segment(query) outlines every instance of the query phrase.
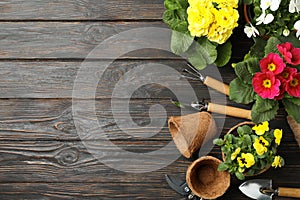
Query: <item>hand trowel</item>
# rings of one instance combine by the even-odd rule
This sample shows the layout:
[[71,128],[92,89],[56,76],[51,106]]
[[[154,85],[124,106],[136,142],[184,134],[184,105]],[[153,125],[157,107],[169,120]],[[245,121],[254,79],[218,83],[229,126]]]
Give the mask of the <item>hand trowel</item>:
[[289,197],[300,198],[300,188],[294,188],[278,187],[277,189],[273,189],[272,186],[272,180],[264,179],[255,179],[244,182],[239,187],[239,188],[245,195],[253,199],[262,200],[270,200],[274,197],[276,196],[285,197]]

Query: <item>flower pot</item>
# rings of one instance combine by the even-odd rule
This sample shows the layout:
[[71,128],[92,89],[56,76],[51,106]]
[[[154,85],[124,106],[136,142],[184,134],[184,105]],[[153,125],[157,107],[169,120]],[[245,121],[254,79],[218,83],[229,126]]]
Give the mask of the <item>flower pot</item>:
[[[244,125],[248,125],[251,126],[255,125],[255,123],[251,121],[246,121],[239,123],[231,128],[229,130],[226,134],[234,134],[233,132],[239,127]],[[272,166],[270,165],[268,165],[268,166],[254,174],[247,174],[247,171],[243,172],[243,175],[246,176],[256,176],[265,172]],[[222,158],[224,162],[226,158],[224,153],[222,151]]]
[[205,156],[200,158],[195,161],[188,167],[186,175],[186,180],[189,187],[193,193],[201,198],[206,199],[213,199],[217,198],[221,196],[226,192],[230,185],[230,173],[223,171],[222,172],[217,170],[218,166],[221,162],[220,160],[214,157],[210,156]]
[[207,141],[211,139],[216,135],[217,131],[217,127],[215,121],[210,113],[206,112],[197,112],[197,113],[180,116],[171,116],[168,121],[168,126],[174,142],[177,148],[184,157],[190,158],[194,152],[195,152]]

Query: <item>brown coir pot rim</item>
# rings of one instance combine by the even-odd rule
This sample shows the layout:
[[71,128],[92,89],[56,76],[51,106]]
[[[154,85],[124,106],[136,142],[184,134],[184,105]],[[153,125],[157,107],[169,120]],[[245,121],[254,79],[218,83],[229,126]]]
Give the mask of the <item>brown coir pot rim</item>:
[[222,161],[212,156],[205,156],[198,159],[191,164],[188,168],[186,175],[186,180],[189,187],[195,195],[205,199],[213,199],[217,198],[221,196],[226,192],[230,185],[230,174],[225,171],[217,171],[218,166]]

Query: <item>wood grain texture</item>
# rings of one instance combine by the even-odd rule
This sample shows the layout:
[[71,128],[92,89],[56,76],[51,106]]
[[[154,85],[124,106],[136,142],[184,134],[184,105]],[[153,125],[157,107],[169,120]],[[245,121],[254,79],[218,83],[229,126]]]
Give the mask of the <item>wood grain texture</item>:
[[[1,29],[0,34],[0,59],[58,59],[83,59],[98,45],[106,39],[112,36],[118,38],[117,34],[127,30],[131,30],[137,28],[149,27],[168,28],[162,21],[154,22],[142,22],[100,22],[96,23],[90,22],[13,22],[0,22]],[[116,59],[114,53],[118,52],[121,45],[129,47],[140,45],[142,38],[138,40],[130,34],[125,38],[117,40],[118,44],[114,43],[106,48],[106,54],[101,55],[102,51],[96,58],[103,57]],[[158,50],[150,50],[146,47],[138,51],[134,51],[128,54],[123,55],[122,58],[137,58],[144,59],[149,58],[153,59],[158,58],[177,58],[169,52]],[[232,38],[239,47],[238,53],[246,53],[249,49],[249,42],[241,40],[237,37],[242,34],[241,30],[237,30]],[[158,41],[158,45],[165,44],[168,49],[170,37],[166,34],[158,35],[150,33],[150,36],[153,41]],[[167,32],[171,29],[163,29]],[[143,34],[149,33],[146,30]]]
[[[172,70],[176,70],[178,73],[183,75],[182,71],[187,67],[185,60],[120,60],[114,61],[108,68],[105,61],[101,61],[88,62],[90,66],[88,70],[83,70],[82,76],[77,76],[79,70],[83,68],[83,62],[58,62],[52,61],[40,62],[0,62],[0,86],[1,98],[72,98],[72,94],[75,82],[81,85],[81,90],[82,98],[111,98],[117,83],[122,80],[124,85],[132,85],[132,78],[135,78],[136,84],[142,85],[131,96],[134,98],[171,98],[175,95],[168,89],[172,86],[176,84],[177,96],[187,97],[187,102],[192,101],[188,96],[192,98],[186,89],[190,85],[194,88],[200,98],[209,98],[208,90],[215,97],[219,93],[211,89],[209,90],[199,81],[189,81],[190,83],[184,83],[180,76],[170,76],[170,73],[164,73],[155,66],[159,64],[164,65]],[[226,68],[219,68],[219,75],[203,72],[204,75],[209,75],[219,79],[223,73],[222,79],[225,83],[229,83],[234,78],[234,74],[233,70],[229,68],[230,72],[225,74]],[[149,72],[147,78],[139,77],[131,70],[149,71],[148,67],[156,67],[150,76]],[[169,82],[163,82],[165,86],[151,83],[152,76],[160,76],[162,81],[163,79]],[[120,96],[130,95],[129,90],[125,89],[120,91]],[[90,85],[90,78],[97,78],[98,84]],[[140,82],[148,80],[149,84],[144,85]],[[97,72],[106,69],[101,75]],[[96,96],[92,92],[97,88]]]
[[[132,99],[127,110],[119,106],[112,108],[110,99],[84,100],[73,101],[70,99],[0,99],[0,139],[3,141],[20,141],[57,140],[68,141],[80,140],[74,124],[74,119],[71,107],[77,104],[91,105],[95,105],[95,116],[88,106],[79,107],[78,112],[80,119],[88,119],[81,121],[87,125],[95,120],[99,121],[99,128],[108,133],[108,138],[115,140],[139,139],[134,135],[151,135],[151,133],[158,133],[150,138],[151,141],[170,141],[170,136],[166,121],[169,116],[179,116],[181,113],[186,114],[195,112],[195,110],[182,110],[173,105],[168,99]],[[225,133],[233,126],[239,122],[244,120],[222,115],[213,115],[220,132]],[[271,127],[277,127],[279,122],[281,127],[287,133],[285,137],[290,142],[294,142],[294,138],[288,125],[285,120],[283,110],[280,110],[279,114],[275,121],[271,123]],[[127,101],[123,99],[119,99],[113,102],[118,105],[126,105]],[[156,105],[161,105],[163,109],[153,110],[151,112],[151,107]],[[153,119],[159,120],[161,123],[149,125]],[[128,125],[128,117],[133,121],[134,125]],[[225,118],[226,122],[224,128],[222,123]]]
[[154,0],[150,1],[144,0],[129,0],[125,1],[111,0],[64,0],[60,1],[46,0],[33,0],[29,1],[15,0],[3,0],[0,5],[0,20],[139,20],[160,19],[164,10],[163,0]]

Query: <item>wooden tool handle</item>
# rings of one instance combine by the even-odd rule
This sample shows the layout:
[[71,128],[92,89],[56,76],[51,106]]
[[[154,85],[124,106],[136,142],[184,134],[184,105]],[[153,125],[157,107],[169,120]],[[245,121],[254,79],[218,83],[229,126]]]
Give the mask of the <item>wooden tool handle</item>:
[[212,103],[208,103],[207,109],[209,112],[213,112],[221,114],[224,114],[230,116],[242,118],[251,120],[251,110],[250,110],[239,108],[234,107],[230,106],[226,106]]
[[207,76],[206,76],[205,80],[202,82],[209,87],[214,89],[228,96],[229,96],[229,85],[223,83],[211,77]]
[[276,190],[278,190],[278,196],[285,197],[289,197],[300,198],[300,188],[292,188],[280,187]]

